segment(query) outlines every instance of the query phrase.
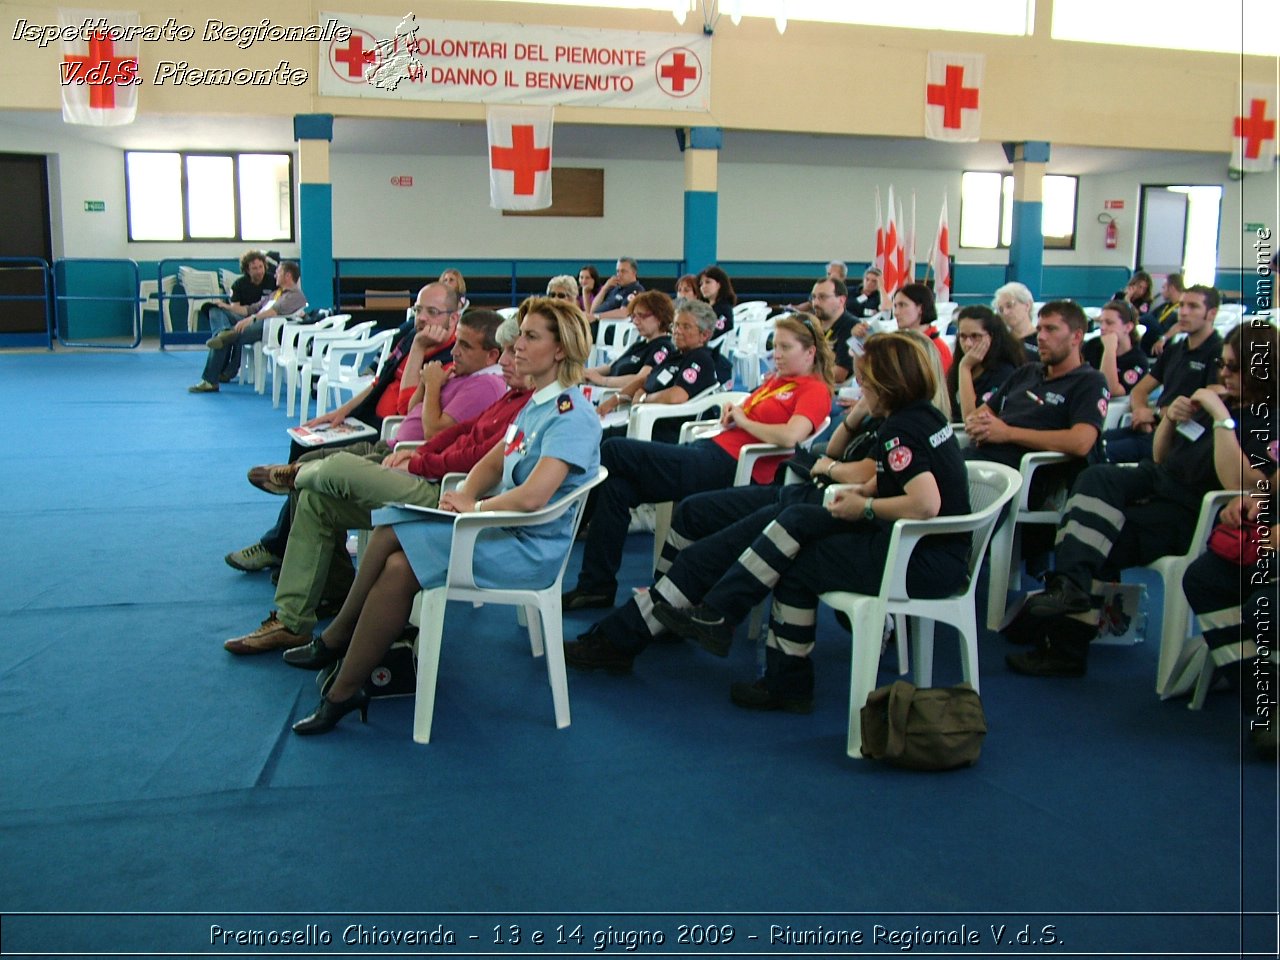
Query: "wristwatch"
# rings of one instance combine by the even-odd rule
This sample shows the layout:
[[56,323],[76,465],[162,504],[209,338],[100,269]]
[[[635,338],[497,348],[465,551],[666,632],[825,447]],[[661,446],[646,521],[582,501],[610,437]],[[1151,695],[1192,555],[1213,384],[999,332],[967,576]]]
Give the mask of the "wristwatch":
[[1236,427],[1236,421],[1231,417],[1229,416],[1223,419],[1214,421],[1212,426],[1216,429],[1223,429],[1234,430]]
[[872,520],[876,519],[876,515],[873,509],[874,497],[867,497],[864,503],[863,514],[864,519],[868,520]]

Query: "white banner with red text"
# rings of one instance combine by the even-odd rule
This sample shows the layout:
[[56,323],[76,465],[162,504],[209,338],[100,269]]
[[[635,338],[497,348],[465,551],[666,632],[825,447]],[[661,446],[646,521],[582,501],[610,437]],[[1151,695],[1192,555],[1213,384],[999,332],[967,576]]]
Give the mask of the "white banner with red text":
[[675,110],[705,112],[710,110],[710,37],[701,34],[615,31],[525,24],[426,20],[409,13],[403,19],[321,11],[319,22],[335,19],[353,31],[347,40],[321,43],[319,76],[321,95],[365,98]]

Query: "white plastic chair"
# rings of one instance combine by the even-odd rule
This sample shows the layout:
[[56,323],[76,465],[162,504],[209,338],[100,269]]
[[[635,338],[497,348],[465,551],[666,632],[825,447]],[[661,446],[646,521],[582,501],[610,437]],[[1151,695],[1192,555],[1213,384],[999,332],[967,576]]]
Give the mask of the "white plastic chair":
[[1104,433],[1111,430],[1127,426],[1131,423],[1130,402],[1130,396],[1113,397],[1109,400],[1107,412],[1102,429]]
[[743,322],[735,328],[737,334],[733,359],[735,385],[749,391],[758,387],[763,378],[763,374],[771,353],[771,339],[774,332],[774,324],[767,321],[761,322]]
[[288,392],[286,399],[286,413],[288,417],[294,416],[295,398],[302,366],[308,357],[311,338],[322,330],[341,329],[349,319],[350,315],[340,314],[309,324],[300,322],[294,317],[290,317],[280,330],[279,351],[274,353],[272,368],[272,391],[273,407],[279,408],[282,376]]
[[1049,524],[1057,527],[1062,515],[1060,510],[1042,508],[1034,510],[1029,506],[1032,478],[1037,469],[1050,464],[1068,463],[1072,458],[1060,453],[1037,451],[1025,454],[1021,460],[1020,471],[1022,482],[1016,507],[1011,507],[1009,514],[996,530],[991,540],[987,613],[987,627],[996,631],[1002,627],[1006,612],[1007,596],[1012,578],[1021,574],[1021,525],[1026,524]]
[[732,312],[735,326],[744,323],[757,323],[766,321],[769,316],[770,305],[764,301],[747,301],[736,304]]
[[[430,740],[446,604],[449,599],[518,606],[526,615],[533,657],[545,655],[557,729],[564,729],[571,721],[564,657],[561,594],[564,574],[588,492],[607,478],[607,470],[601,466],[596,476],[573,492],[533,512],[491,511],[461,514],[453,521],[453,538],[445,585],[420,592],[417,682],[413,739],[420,744]],[[564,556],[552,582],[542,589],[492,588],[476,586],[473,557],[477,536],[486,529],[541,525],[556,520],[572,509],[573,513],[572,533],[566,542]]]
[[611,363],[620,356],[638,338],[638,331],[630,318],[618,318],[599,321],[595,343],[586,367],[592,367]]
[[[971,461],[966,464],[969,481],[971,513],[963,516],[894,522],[887,554],[887,562],[876,596],[840,591],[821,594],[821,600],[850,617],[852,645],[847,755],[861,759],[861,711],[876,683],[881,647],[882,628],[887,614],[908,618],[916,686],[932,686],[934,621],[953,624],[960,636],[963,677],[976,691],[980,687],[977,650],[978,633],[975,592],[978,572],[1002,507],[1016,495],[1023,481],[1017,470],[995,462]],[[933,599],[909,598],[906,589],[907,568],[915,546],[925,537],[942,533],[971,533],[967,582],[952,596]],[[899,645],[908,642],[908,637],[898,636]]]
[[[146,280],[139,282],[138,297],[141,302],[140,311],[144,320],[147,313],[156,312],[165,333],[172,333],[172,320],[168,310],[168,302],[173,296],[178,279],[177,275],[165,275],[160,281]],[[161,301],[158,294],[163,289],[165,300]]]
[[317,330],[311,333],[307,351],[299,366],[299,391],[300,423],[307,422],[311,392],[315,371],[324,369],[327,348],[330,344],[367,341],[372,334],[376,321],[365,321],[348,328],[349,315],[336,315],[343,321],[331,328]]
[[180,265],[178,274],[188,303],[188,311],[187,326],[188,332],[197,331],[200,307],[208,300],[223,298],[223,294],[217,271],[206,271]]
[[219,277],[220,283],[225,296],[231,297],[233,287],[240,275],[234,271],[223,268],[219,268],[217,272]]
[[[386,330],[362,339],[336,339],[326,344],[325,362],[317,384],[317,417],[328,411],[328,403],[331,397],[335,408],[341,405],[343,391],[350,392],[353,396],[362,390],[378,376],[390,353],[396,330]],[[368,355],[377,353],[375,372],[372,376],[361,373]]]
[[1157,666],[1156,691],[1162,700],[1177,696],[1197,686],[1196,692],[1190,705],[1192,709],[1199,709],[1203,704],[1213,670],[1204,641],[1192,629],[1194,623],[1182,587],[1183,577],[1187,569],[1205,550],[1218,514],[1231,499],[1241,495],[1240,491],[1213,491],[1203,496],[1195,530],[1186,554],[1160,558],[1145,567],[1161,576],[1163,587],[1163,607],[1160,648]]

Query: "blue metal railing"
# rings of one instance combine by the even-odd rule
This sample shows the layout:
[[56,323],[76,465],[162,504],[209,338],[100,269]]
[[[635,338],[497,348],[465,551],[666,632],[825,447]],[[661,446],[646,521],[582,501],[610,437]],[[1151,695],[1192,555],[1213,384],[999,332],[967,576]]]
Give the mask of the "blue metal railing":
[[[131,259],[107,258],[61,258],[56,260],[52,272],[55,309],[64,304],[89,302],[108,303],[127,303],[131,305],[132,323],[132,342],[125,344],[72,340],[63,335],[61,323],[54,326],[59,344],[68,347],[91,347],[107,349],[135,349],[142,343],[140,299],[137,294],[139,286],[139,269],[137,263]],[[132,282],[130,288],[133,292],[129,295],[74,295],[60,292],[60,286],[69,286],[66,280],[67,267],[83,264],[111,264],[128,265]],[[59,281],[60,273],[64,277],[61,285]],[[70,322],[66,333],[70,333]]]
[[42,289],[40,294],[10,294],[0,295],[0,303],[13,302],[39,302],[43,304],[45,327],[43,334],[34,332],[24,333],[0,333],[0,345],[6,345],[6,341],[11,341],[11,345],[34,345],[34,341],[38,339],[46,348],[51,350],[53,346],[54,331],[50,297],[50,263],[40,257],[0,257],[0,271],[11,268],[24,267],[39,267]]

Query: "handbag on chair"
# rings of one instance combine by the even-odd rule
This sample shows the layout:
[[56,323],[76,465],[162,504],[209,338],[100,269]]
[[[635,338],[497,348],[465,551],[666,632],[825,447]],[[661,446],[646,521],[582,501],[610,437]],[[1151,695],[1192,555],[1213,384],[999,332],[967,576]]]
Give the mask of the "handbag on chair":
[[980,697],[966,682],[950,688],[919,689],[907,681],[900,680],[872,691],[861,711],[863,755],[905,768],[924,770],[946,770],[971,765],[977,761],[987,728]]

